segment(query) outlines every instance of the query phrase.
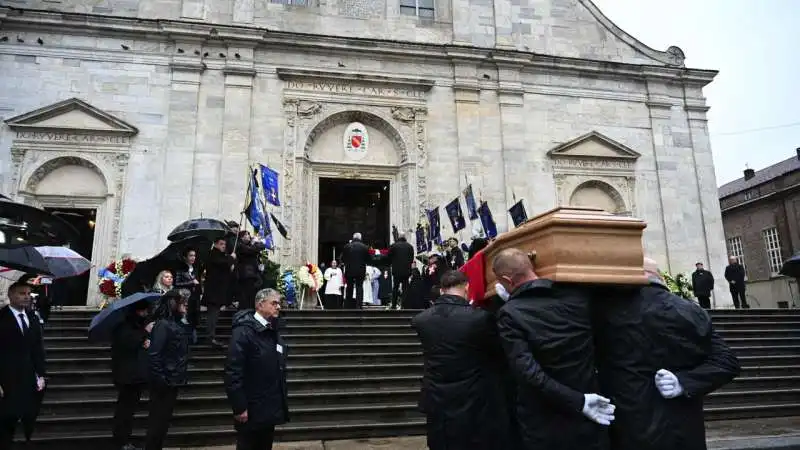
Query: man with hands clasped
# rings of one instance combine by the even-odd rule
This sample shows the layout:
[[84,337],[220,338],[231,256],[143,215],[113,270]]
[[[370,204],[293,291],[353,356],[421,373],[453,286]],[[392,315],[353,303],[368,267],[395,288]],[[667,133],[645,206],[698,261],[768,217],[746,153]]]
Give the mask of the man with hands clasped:
[[255,310],[242,310],[233,317],[232,333],[225,370],[225,385],[227,395],[232,407],[237,435],[236,450],[272,450],[275,426],[288,422],[287,384],[286,379],[286,360],[287,348],[279,333],[278,318],[280,311],[280,294],[272,289],[263,289],[255,294]]

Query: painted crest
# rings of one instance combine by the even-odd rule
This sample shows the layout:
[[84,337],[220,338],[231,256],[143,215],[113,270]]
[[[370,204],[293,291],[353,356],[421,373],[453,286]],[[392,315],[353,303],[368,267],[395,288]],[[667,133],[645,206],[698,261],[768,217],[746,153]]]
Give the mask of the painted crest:
[[360,160],[365,157],[368,149],[369,139],[367,129],[362,123],[355,122],[348,125],[345,131],[343,139],[345,154],[346,157],[353,160]]

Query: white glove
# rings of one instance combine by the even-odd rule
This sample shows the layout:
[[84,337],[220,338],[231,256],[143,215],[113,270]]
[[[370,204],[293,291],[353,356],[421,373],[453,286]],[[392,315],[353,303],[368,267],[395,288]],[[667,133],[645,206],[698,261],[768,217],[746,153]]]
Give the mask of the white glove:
[[596,423],[607,426],[614,420],[614,415],[615,407],[608,399],[596,394],[584,394],[584,404],[582,412],[584,416]]
[[502,284],[498,283],[496,283],[494,287],[495,287],[495,291],[500,298],[504,301],[508,301],[510,297],[510,295],[503,286]]
[[671,399],[679,396],[683,394],[683,388],[680,383],[677,376],[671,372],[665,369],[660,369],[655,376],[655,383],[657,388],[662,396],[667,399]]

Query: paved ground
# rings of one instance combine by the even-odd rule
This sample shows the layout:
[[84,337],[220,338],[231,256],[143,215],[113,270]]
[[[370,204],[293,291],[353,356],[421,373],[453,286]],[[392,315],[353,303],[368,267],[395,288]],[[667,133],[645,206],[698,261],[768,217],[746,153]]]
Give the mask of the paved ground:
[[[752,450],[763,449],[800,450],[800,417],[779,418],[712,422],[707,425],[707,436],[710,450]],[[405,437],[403,438],[369,439],[360,440],[300,442],[276,444],[274,450],[426,450],[425,437]],[[235,446],[222,446],[181,450],[233,450]]]

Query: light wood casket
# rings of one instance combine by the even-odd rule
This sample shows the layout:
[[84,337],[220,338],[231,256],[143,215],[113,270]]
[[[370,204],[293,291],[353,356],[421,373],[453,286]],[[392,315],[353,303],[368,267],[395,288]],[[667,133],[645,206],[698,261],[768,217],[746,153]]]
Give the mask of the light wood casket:
[[534,262],[535,271],[539,277],[559,282],[633,285],[648,284],[643,268],[643,255],[642,235],[646,225],[644,221],[634,218],[614,215],[599,209],[568,207],[559,207],[535,217],[515,229],[501,235],[485,249],[486,259],[485,273],[487,296],[494,294],[495,277],[491,268],[494,257],[506,248],[517,248],[529,254]]

